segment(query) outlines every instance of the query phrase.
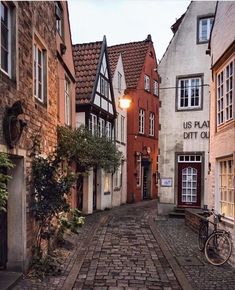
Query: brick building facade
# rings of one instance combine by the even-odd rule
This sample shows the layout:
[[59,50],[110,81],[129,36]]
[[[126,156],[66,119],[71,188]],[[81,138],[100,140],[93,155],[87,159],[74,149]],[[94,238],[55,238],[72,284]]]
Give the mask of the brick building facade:
[[[6,215],[1,217],[0,247],[1,255],[0,267],[12,270],[25,271],[28,267],[31,255],[32,246],[35,240],[35,222],[30,211],[30,200],[31,160],[30,156],[34,134],[38,133],[42,136],[41,147],[44,156],[53,151],[57,142],[56,130],[58,121],[57,116],[60,112],[58,106],[64,107],[58,101],[59,96],[58,73],[58,56],[56,36],[58,29],[58,18],[56,14],[56,8],[57,2],[29,1],[18,2],[14,1],[1,1],[1,25],[2,29],[0,75],[0,129],[0,151],[7,153],[15,166],[9,174],[13,176],[8,185],[9,196]],[[73,67],[72,62],[66,66],[73,83]],[[64,14],[68,13],[65,3],[61,7],[65,9]],[[15,123],[11,121],[13,116],[18,119]],[[65,44],[71,47],[71,39]],[[62,25],[69,26],[68,21]],[[3,127],[3,122],[9,125]],[[22,131],[21,137],[18,131]],[[64,123],[63,119],[59,123]],[[2,131],[4,127],[4,135]]]

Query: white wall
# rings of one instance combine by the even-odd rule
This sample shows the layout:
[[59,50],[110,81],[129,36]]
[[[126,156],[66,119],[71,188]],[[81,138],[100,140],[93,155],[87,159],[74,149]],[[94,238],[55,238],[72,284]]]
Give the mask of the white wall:
[[[205,193],[207,190],[208,150],[208,138],[202,138],[200,134],[206,135],[210,129],[205,125],[202,129],[195,125],[198,121],[202,127],[204,121],[209,121],[209,99],[210,69],[210,60],[209,56],[205,54],[208,44],[197,44],[197,30],[198,16],[202,16],[214,13],[216,2],[201,2],[193,1],[189,6],[186,14],[178,30],[172,39],[160,63],[158,69],[161,77],[160,94],[161,105],[160,112],[160,120],[161,128],[159,136],[160,149],[159,168],[161,177],[169,177],[173,179],[173,187],[159,187],[160,202],[176,204],[176,197],[177,193],[175,187],[175,154],[178,152],[200,152],[204,154],[205,158],[204,166],[205,178]],[[203,99],[202,110],[176,112],[176,76],[203,74],[203,83],[207,85],[203,87]],[[185,129],[184,124],[186,127],[187,122],[191,122],[191,128]],[[207,196],[203,197],[205,205],[207,202]],[[184,139],[184,134],[189,137]],[[195,132],[197,133],[186,134],[190,132]]]
[[[126,88],[125,76],[123,67],[122,58],[120,54],[118,61],[114,74],[113,79],[114,96],[115,98],[116,108],[118,115],[117,119],[118,121],[118,133],[116,137],[116,143],[118,147],[118,148],[123,154],[123,158],[124,160],[122,168],[122,186],[119,188],[113,188],[112,193],[112,206],[117,206],[123,203],[126,203],[127,193],[127,172],[126,165],[127,151],[126,153],[127,147],[127,113],[126,109],[121,109],[119,106],[119,98],[124,95],[124,91]],[[124,142],[121,142],[121,117],[122,115],[125,119],[124,130]],[[121,92],[119,92],[118,87],[118,72],[122,74]],[[114,183],[114,177],[113,179],[113,185]]]

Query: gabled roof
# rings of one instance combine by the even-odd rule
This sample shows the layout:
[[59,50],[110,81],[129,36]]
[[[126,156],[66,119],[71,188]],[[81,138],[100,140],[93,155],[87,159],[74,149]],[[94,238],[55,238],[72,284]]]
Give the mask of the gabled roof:
[[109,62],[111,73],[112,79],[114,74],[119,58],[120,54],[120,52],[116,51],[112,51],[109,47],[108,50],[108,54]]
[[[136,88],[138,83],[145,60],[146,55],[149,47],[149,44],[152,43],[151,37],[152,36],[148,35],[147,39],[143,41],[134,42],[122,44],[111,46],[108,49],[109,56],[110,55],[118,55],[121,53],[122,55],[124,70],[127,87],[128,88]],[[110,69],[113,71],[113,68]]]
[[75,68],[76,88],[76,103],[89,103],[91,99],[96,79],[97,71],[99,64],[102,50],[102,46],[104,41],[100,41],[98,42],[94,42],[81,44],[77,44],[73,45],[73,55]]

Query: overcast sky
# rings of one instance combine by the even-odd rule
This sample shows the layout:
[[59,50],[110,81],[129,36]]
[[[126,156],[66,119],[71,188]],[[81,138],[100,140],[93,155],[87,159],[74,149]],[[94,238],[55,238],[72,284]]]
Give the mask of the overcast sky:
[[106,35],[108,46],[118,44],[145,40],[148,34],[151,34],[155,49],[156,54],[158,61],[162,57],[173,35],[170,28],[173,23],[185,12],[190,2],[190,0],[109,0],[68,0],[69,8],[70,22],[73,44],[78,43],[82,43],[98,41],[102,40],[104,35]]

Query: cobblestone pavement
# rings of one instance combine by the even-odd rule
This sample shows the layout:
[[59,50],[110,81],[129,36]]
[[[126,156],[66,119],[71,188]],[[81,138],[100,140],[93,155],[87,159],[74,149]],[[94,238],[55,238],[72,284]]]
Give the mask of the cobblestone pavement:
[[86,289],[98,289],[102,290],[109,289],[163,289],[167,290],[172,289],[181,289],[177,280],[169,264],[154,237],[148,224],[148,218],[152,211],[153,202],[146,202],[141,205],[126,206],[110,212],[110,221],[98,231],[90,244],[89,249],[74,286],[73,290]]
[[[181,289],[214,290],[235,289],[235,269],[227,265],[216,267],[207,263],[202,254],[197,248],[197,235],[184,225],[184,220],[169,219],[152,221],[151,217],[156,217],[156,201],[147,201],[132,205],[126,205],[107,211],[96,213],[86,218],[86,222],[79,236],[71,242],[75,243],[73,250],[68,252],[63,267],[62,275],[55,277],[48,277],[41,282],[30,279],[21,280],[13,289],[18,290],[54,290],[58,289],[65,290],[109,290],[125,290],[152,289],[173,290]],[[155,231],[150,224],[154,223]],[[163,248],[163,243],[169,254]],[[190,282],[185,284],[184,279]]]
[[165,220],[157,220],[156,222],[157,228],[160,232],[162,237],[167,243],[168,247],[171,252],[176,258],[179,264],[181,264],[181,268],[187,278],[194,289],[207,290],[225,290],[229,289],[234,290],[235,288],[235,268],[234,268],[227,264],[217,267],[209,264],[205,258],[204,253],[198,250],[197,241],[197,234],[195,233],[185,225],[184,219],[167,219]]

